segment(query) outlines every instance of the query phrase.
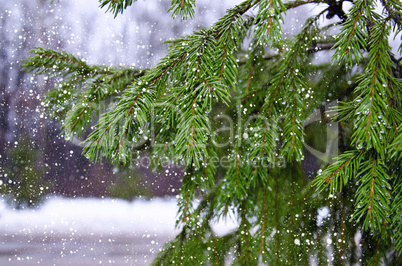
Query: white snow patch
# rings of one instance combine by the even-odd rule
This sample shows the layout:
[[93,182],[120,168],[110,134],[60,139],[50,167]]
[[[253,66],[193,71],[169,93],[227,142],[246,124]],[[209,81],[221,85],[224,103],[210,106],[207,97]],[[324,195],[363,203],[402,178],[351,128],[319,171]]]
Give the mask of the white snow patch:
[[[177,200],[174,198],[154,198],[150,200],[145,200],[137,199],[131,202],[118,199],[80,198],[73,198],[53,197],[46,200],[40,208],[36,209],[28,209],[16,210],[9,207],[6,203],[4,199],[0,199],[0,235],[5,234],[31,234],[35,235],[48,234],[77,234],[82,235],[105,234],[126,234],[131,235],[154,234],[172,236],[180,232],[175,227],[177,208]],[[228,219],[225,221],[222,220],[212,225],[215,232],[219,235],[223,235],[236,229],[238,226],[234,219]]]
[[128,202],[123,200],[109,199],[85,198],[76,198],[72,199],[59,197],[49,198],[39,209],[32,209],[14,210],[9,208],[4,201],[0,201],[0,231],[11,233],[28,233],[39,234],[48,232],[61,233],[66,233],[75,232],[80,234],[103,233],[124,233],[136,234],[145,232],[150,233],[166,234],[170,235],[175,233],[176,202],[169,199],[136,200],[132,202]]

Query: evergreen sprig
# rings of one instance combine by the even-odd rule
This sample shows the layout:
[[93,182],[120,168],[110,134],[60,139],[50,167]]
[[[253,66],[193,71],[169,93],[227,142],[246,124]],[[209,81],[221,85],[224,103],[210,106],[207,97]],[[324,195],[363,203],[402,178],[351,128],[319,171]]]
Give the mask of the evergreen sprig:
[[365,29],[367,16],[370,16],[374,5],[374,1],[363,0],[359,0],[354,3],[349,13],[346,22],[342,26],[341,31],[338,37],[338,41],[335,46],[336,47],[336,51],[333,57],[334,60],[339,61],[345,60],[347,68],[353,66],[353,60],[356,59],[358,63],[363,56],[362,50],[363,52],[366,48],[367,50],[368,34]]
[[106,6],[107,6],[107,8],[106,12],[110,12],[109,11],[113,13],[115,18],[120,12],[122,14],[125,9],[133,4],[136,0],[99,0],[100,4],[99,7],[102,8]]
[[[383,231],[384,225],[389,224],[391,215],[390,210],[392,191],[398,194],[399,187],[392,187],[392,174],[386,165],[395,159],[387,154],[388,147],[392,141],[391,152],[395,146],[394,137],[401,122],[399,110],[399,106],[393,93],[396,88],[401,88],[401,80],[393,76],[394,63],[391,59],[391,49],[388,42],[390,29],[389,17],[384,17],[374,12],[372,4],[366,1],[360,1],[351,11],[353,15],[344,25],[338,43],[337,54],[346,53],[351,49],[357,61],[363,56],[360,52],[363,46],[368,52],[368,60],[364,73],[359,76],[355,90],[356,98],[350,103],[343,103],[337,117],[342,121],[353,120],[354,126],[350,144],[357,149],[340,155],[334,164],[330,166],[320,175],[316,181],[318,188],[322,188],[330,184],[330,194],[340,190],[352,179],[356,180],[357,188],[355,196],[356,208],[352,217],[358,221],[364,218],[363,229],[378,232]],[[364,17],[368,24],[363,26],[359,24],[359,17]],[[364,32],[365,35],[354,34],[359,31]],[[347,64],[351,65],[352,57]]]
[[280,23],[284,21],[281,13],[286,11],[285,7],[281,0],[263,0],[258,2],[258,5],[255,7],[258,8],[258,13],[255,18],[256,22],[255,30],[253,38],[255,38],[259,44],[271,45],[275,43],[281,42],[282,38],[282,31]]
[[392,226],[394,235],[393,238],[395,242],[396,249],[400,252],[402,249],[402,207],[401,209],[402,203],[402,186],[401,177],[400,173],[398,173],[398,177],[393,187],[394,187],[394,199],[391,205],[392,206],[391,211],[392,215],[393,213],[392,220]]
[[111,102],[114,98],[122,93],[134,80],[143,75],[143,71],[135,69],[122,67],[118,68],[112,68],[100,65],[88,65],[85,61],[65,52],[57,52],[52,50],[40,48],[36,48],[31,51],[34,55],[22,65],[26,71],[32,71],[35,75],[45,74],[57,80],[56,86],[47,93],[43,101],[43,106],[48,109],[51,115],[61,121],[63,125],[63,131],[66,137],[71,139],[75,134],[80,139],[82,135],[91,126],[91,122],[96,120],[99,115],[106,111],[107,99]]
[[139,80],[136,87],[132,87],[125,91],[121,98],[116,104],[114,109],[103,114],[92,133],[88,137],[85,141],[84,154],[91,160],[100,160],[104,157],[108,158],[113,162],[121,162],[125,164],[130,163],[130,156],[135,145],[143,145],[148,139],[146,133],[149,119],[149,114],[146,110],[150,110],[154,99],[155,91],[145,88]]
[[195,0],[172,0],[171,5],[171,6],[168,11],[172,11],[172,15],[174,19],[177,15],[180,15],[181,19],[187,19],[188,15],[191,18],[193,18],[195,13],[195,9],[194,11],[195,5]]
[[383,224],[389,224],[389,209],[390,197],[389,192],[391,189],[389,182],[390,178],[388,175],[388,170],[385,164],[379,159],[369,155],[369,158],[364,158],[361,163],[357,178],[359,181],[357,182],[358,188],[356,194],[356,210],[352,217],[358,221],[364,217],[363,227],[365,230],[372,229],[381,231]]

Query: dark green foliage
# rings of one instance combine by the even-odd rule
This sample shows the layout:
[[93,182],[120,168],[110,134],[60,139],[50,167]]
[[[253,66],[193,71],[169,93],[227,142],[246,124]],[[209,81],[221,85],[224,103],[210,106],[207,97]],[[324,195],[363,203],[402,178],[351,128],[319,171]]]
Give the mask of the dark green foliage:
[[126,87],[139,77],[143,75],[143,71],[127,68],[111,68],[104,66],[90,66],[84,61],[64,52],[58,52],[46,49],[36,48],[31,51],[34,55],[31,60],[22,64],[23,68],[36,74],[46,74],[51,77],[55,77],[58,81],[53,89],[46,94],[43,104],[49,111],[52,117],[59,119],[63,125],[63,132],[67,138],[71,138],[76,134],[79,139],[93,120],[101,112],[106,111],[108,103],[114,97],[120,95]]
[[[342,1],[297,1],[284,3],[279,0],[247,0],[230,9],[211,27],[169,42],[168,53],[155,67],[145,71],[91,66],[69,54],[37,49],[24,65],[30,71],[64,77],[56,89],[48,93],[47,100],[51,112],[65,120],[64,129],[68,135],[77,133],[80,137],[98,111],[100,117],[93,131],[85,140],[84,154],[91,160],[106,158],[115,163],[130,164],[143,149],[156,161],[168,160],[183,167],[183,183],[179,196],[177,225],[183,230],[172,242],[168,243],[155,260],[155,265],[222,264],[228,261],[238,265],[254,265],[261,263],[276,265],[308,265],[312,258],[319,265],[327,264],[330,259],[332,264],[357,263],[360,259],[364,264],[399,263],[402,249],[402,186],[401,165],[402,151],[401,60],[391,53],[389,38],[401,32],[401,4],[398,0],[380,1],[384,12],[375,12],[376,1],[362,0],[354,1],[349,11],[342,10]],[[323,3],[328,7],[320,13],[306,18],[303,26],[293,37],[283,38],[281,25],[286,23],[284,12],[309,3]],[[211,226],[218,219],[235,219],[240,227],[224,236],[216,235]],[[194,14],[195,1],[172,1],[171,11],[183,19]],[[103,1],[116,14],[124,10],[132,1]],[[335,53],[321,64],[313,60],[316,52],[323,56],[331,48]],[[98,108],[94,104],[107,98],[113,103],[109,110]],[[328,19],[336,16],[342,20],[323,27],[320,22],[326,14]],[[321,152],[314,160],[306,151],[306,142]],[[316,168],[302,162],[307,159],[316,163]],[[322,217],[317,214],[326,210],[329,216]],[[320,113],[312,122],[311,113]],[[354,237],[361,235],[357,246]],[[331,102],[340,100],[337,108]],[[97,89],[105,85],[105,92]],[[330,146],[333,153],[326,150]]]
[[173,17],[177,17],[175,16],[180,15],[182,19],[186,19],[189,15],[191,19],[192,18],[194,17],[194,14],[195,0],[172,0],[171,5],[171,6],[168,11],[173,11],[172,14]]
[[8,152],[7,157],[9,163],[2,169],[1,176],[0,194],[1,193],[9,196],[11,205],[15,205],[17,208],[32,207],[36,206],[46,194],[49,189],[50,183],[42,180],[43,172],[37,164],[38,150],[34,149],[28,136],[22,136],[19,140],[17,145]]
[[136,0],[99,0],[101,9],[102,8],[106,6],[107,6],[107,11],[109,11],[113,13],[115,18],[119,13],[123,13],[123,12],[127,7],[132,5]]

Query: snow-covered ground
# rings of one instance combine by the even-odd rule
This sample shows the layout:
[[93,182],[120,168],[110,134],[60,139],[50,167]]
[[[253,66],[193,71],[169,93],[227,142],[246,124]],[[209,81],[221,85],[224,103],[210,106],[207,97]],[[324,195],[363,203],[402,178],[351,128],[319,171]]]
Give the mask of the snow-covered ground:
[[[151,200],[135,200],[131,202],[113,199],[81,198],[71,198],[54,197],[46,200],[39,209],[31,209],[15,210],[8,206],[4,200],[0,200],[0,265],[96,265],[103,264],[126,265],[149,265],[163,244],[173,238],[178,231],[175,227],[176,209],[176,198],[155,198]],[[224,234],[236,228],[236,223],[229,219],[225,222],[220,222],[214,225],[214,230],[219,234]]]

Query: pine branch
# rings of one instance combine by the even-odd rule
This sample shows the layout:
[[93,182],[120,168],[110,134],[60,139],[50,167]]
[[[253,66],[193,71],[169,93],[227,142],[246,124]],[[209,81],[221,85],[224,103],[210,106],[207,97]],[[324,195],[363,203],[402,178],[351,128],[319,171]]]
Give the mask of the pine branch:
[[352,67],[353,59],[356,59],[358,64],[361,58],[363,57],[362,50],[366,49],[368,37],[365,28],[366,24],[365,17],[371,13],[372,6],[370,5],[370,1],[363,0],[359,0],[355,2],[350,11],[348,17],[346,21],[341,28],[341,32],[338,36],[338,41],[335,46],[336,47],[336,51],[332,58],[336,61],[341,61],[346,60],[346,67]]
[[125,164],[128,163],[133,147],[140,147],[148,138],[144,133],[148,124],[149,111],[154,100],[154,91],[141,86],[142,82],[138,81],[137,85],[126,90],[119,101],[115,104],[115,108],[103,115],[95,127],[95,129],[84,142],[85,146],[83,152],[89,159],[95,161],[100,160],[103,156],[114,162],[120,161]]
[[41,47],[36,47],[29,52],[34,54],[21,64],[24,71],[32,72],[37,75],[46,74],[50,76],[66,76],[70,74],[76,73],[78,74],[77,78],[71,81],[75,81],[80,77],[84,79],[86,75],[93,74],[111,74],[107,67],[101,66],[95,66],[91,67],[82,60],[77,58],[69,53],[63,52],[58,52],[53,50],[40,48]]
[[373,22],[371,34],[371,40],[369,44],[369,61],[365,72],[361,77],[355,91],[359,95],[356,104],[356,109],[357,117],[355,125],[356,129],[352,137],[352,144],[362,146],[366,149],[373,147],[380,154],[385,157],[385,140],[383,136],[389,125],[388,116],[386,109],[389,104],[388,99],[391,95],[389,88],[390,83],[397,82],[392,75],[393,62],[390,58],[390,47],[388,43],[388,38],[389,30],[388,25],[380,20]]
[[29,57],[22,65],[26,71],[29,71],[35,74],[46,74],[60,80],[55,87],[46,94],[43,104],[50,112],[52,116],[62,121],[63,125],[63,133],[66,137],[71,139],[72,135],[77,134],[78,138],[89,128],[89,124],[103,111],[98,109],[100,108],[101,102],[108,98],[112,98],[120,95],[125,88],[139,77],[143,75],[143,71],[129,68],[109,68],[104,66],[88,65],[83,59],[79,59],[68,53],[39,48],[35,48],[32,52],[33,56]]
[[391,158],[392,157],[394,157],[400,159],[402,158],[402,129],[400,125],[396,130],[397,134],[396,136],[390,145],[389,150]]
[[[270,114],[276,97],[278,92],[283,95],[284,101],[283,103],[287,106],[283,112],[285,116],[284,137],[281,152],[283,156],[287,158],[288,161],[299,160],[303,157],[302,147],[303,141],[302,111],[305,107],[301,100],[300,95],[307,86],[299,72],[302,68],[303,62],[307,57],[308,48],[311,46],[312,38],[317,30],[316,23],[317,19],[326,11],[324,11],[307,21],[304,27],[297,37],[289,52],[287,52],[280,64],[278,72],[274,78],[269,90],[272,91],[268,96],[263,108],[267,114]],[[289,87],[293,89],[288,90]]]
[[382,5],[384,6],[388,13],[390,18],[392,18],[392,19],[397,26],[398,28],[398,32],[397,30],[396,35],[402,30],[402,18],[401,20],[402,13],[400,10],[402,9],[402,5],[401,5],[400,1],[390,0],[381,0]]
[[390,178],[387,173],[388,170],[385,164],[376,158],[370,157],[368,160],[362,161],[361,169],[358,175],[359,181],[358,185],[359,185],[356,195],[356,204],[355,202],[356,209],[352,217],[358,221],[364,217],[363,229],[367,230],[370,229],[378,231],[381,231],[383,224],[385,223],[389,224],[389,210],[390,196],[388,191],[392,189],[389,183]]
[[188,15],[191,18],[193,18],[195,13],[194,9],[195,5],[195,0],[172,0],[171,6],[168,11],[173,11],[172,13],[172,17],[174,18],[178,15],[180,15],[181,19],[182,20],[187,19]]
[[101,102],[108,97],[112,97],[120,95],[127,87],[143,74],[141,71],[134,71],[131,69],[121,69],[108,76],[102,76],[98,78],[93,82],[87,85],[88,87],[79,98],[77,102],[65,116],[63,126],[63,134],[71,138],[75,133],[80,140],[82,134],[89,126],[89,122],[94,119],[95,113],[98,117],[103,110],[99,110]]
[[282,38],[282,30],[280,24],[281,21],[284,21],[281,13],[286,11],[286,7],[281,0],[261,0],[258,4],[258,13],[255,19],[257,21],[255,31],[253,37],[260,44],[267,44],[271,45],[275,43],[281,42]]
[[394,239],[396,248],[400,255],[402,248],[402,195],[402,185],[400,177],[400,173],[397,179],[396,177],[395,182],[393,193],[394,199],[392,203],[392,207],[391,212],[393,214],[392,221],[392,226],[394,234],[393,239]]
[[113,13],[115,18],[120,13],[122,14],[125,9],[133,4],[136,0],[99,0],[100,4],[99,7],[102,8],[106,6],[107,6],[107,8],[106,12],[110,12],[109,11]]
[[340,155],[336,158],[334,163],[330,165],[315,179],[313,183],[317,188],[317,190],[322,191],[325,187],[330,186],[330,195],[334,195],[336,192],[341,191],[343,186],[344,186],[352,179],[356,177],[357,172],[360,167],[361,160],[363,159],[364,151],[358,151],[354,150],[352,151],[348,151]]
[[214,30],[214,35],[217,41],[217,45],[221,47],[220,52],[218,56],[220,64],[216,65],[215,73],[218,73],[219,80],[222,80],[230,88],[236,86],[237,70],[238,64],[234,57],[234,55],[240,47],[242,40],[245,36],[247,24],[243,19],[242,15],[255,5],[257,1],[248,0],[226,12],[228,13],[210,28]]

